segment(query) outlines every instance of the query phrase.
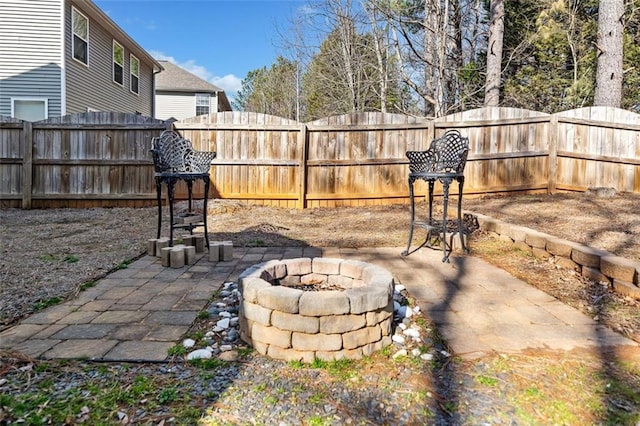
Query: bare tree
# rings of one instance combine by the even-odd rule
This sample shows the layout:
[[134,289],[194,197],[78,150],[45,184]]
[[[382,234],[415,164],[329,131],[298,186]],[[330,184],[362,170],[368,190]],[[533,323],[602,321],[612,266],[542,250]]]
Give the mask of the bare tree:
[[487,68],[484,106],[498,106],[500,98],[501,76],[503,46],[504,28],[504,19],[505,13],[503,0],[491,0],[490,5],[490,17],[489,36],[487,54]]
[[596,71],[596,85],[594,99],[594,106],[603,106],[620,107],[622,99],[623,67],[623,28],[624,0],[600,0],[598,12],[598,22],[597,43],[598,53]]
[[373,39],[373,46],[377,63],[379,81],[378,92],[380,99],[380,111],[384,113],[387,112],[387,102],[389,87],[389,80],[390,54],[388,34],[388,24],[379,18],[379,12],[374,4],[364,4],[366,12],[367,10],[369,22],[371,26]]

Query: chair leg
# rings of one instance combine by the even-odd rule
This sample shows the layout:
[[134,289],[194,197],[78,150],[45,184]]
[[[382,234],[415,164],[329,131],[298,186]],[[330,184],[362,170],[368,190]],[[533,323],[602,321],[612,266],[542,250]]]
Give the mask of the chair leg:
[[162,208],[161,187],[161,178],[157,177],[156,178],[156,189],[157,193],[158,213],[158,220],[157,235],[157,239],[159,239],[161,235],[162,217]]
[[208,175],[203,178],[204,182],[204,189],[203,212],[203,219],[204,227],[205,243],[207,248],[210,248],[209,242],[207,222],[207,209],[208,195],[210,184],[210,179]]
[[466,244],[464,240],[465,235],[464,234],[464,229],[462,221],[462,198],[463,192],[464,178],[459,179],[458,207],[457,215],[458,215],[457,221],[458,223],[458,233],[460,237],[461,246],[465,253],[469,253],[470,251]]
[[173,210],[174,198],[174,188],[175,182],[173,179],[169,179],[167,183],[168,201],[169,205],[170,219],[170,237],[169,246],[172,247],[173,245],[173,240],[174,218]]
[[442,235],[443,257],[442,262],[449,262],[449,255],[451,250],[447,251],[447,241],[446,237],[447,227],[447,214],[448,204],[449,188],[450,180],[443,180],[443,212]]
[[429,180],[428,183],[428,225],[431,225],[433,220],[433,195],[435,183],[435,180]]
[[413,236],[414,227],[415,219],[415,211],[414,192],[414,188],[413,183],[411,180],[409,183],[410,205],[411,217],[409,234],[407,246],[406,250],[402,252],[402,256],[408,256]]
[[186,181],[188,192],[188,212],[191,213],[192,211],[192,203],[193,185],[193,181],[189,179],[186,179]]

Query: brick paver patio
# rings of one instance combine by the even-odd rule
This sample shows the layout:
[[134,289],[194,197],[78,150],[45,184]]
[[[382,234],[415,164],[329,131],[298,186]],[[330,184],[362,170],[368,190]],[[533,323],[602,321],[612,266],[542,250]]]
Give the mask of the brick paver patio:
[[401,256],[401,248],[344,249],[336,248],[234,248],[233,260],[228,262],[210,262],[205,255],[199,254],[196,264],[175,269],[163,267],[157,257],[146,256],[98,281],[95,286],[82,292],[78,297],[29,316],[16,325],[0,333],[0,349],[12,349],[37,358],[81,358],[110,361],[164,361],[168,359],[167,349],[181,341],[200,311],[206,308],[213,293],[226,282],[235,280],[241,272],[254,264],[273,259],[320,256],[359,260],[382,266],[392,273],[397,283],[403,284],[421,307],[423,315],[434,320],[455,355],[470,359],[493,353],[518,353],[526,351],[564,351],[579,350],[620,353],[640,360],[640,349],[638,344],[602,326],[587,316],[504,272],[472,256],[452,257],[450,263],[441,263],[441,252],[423,249],[407,257]]

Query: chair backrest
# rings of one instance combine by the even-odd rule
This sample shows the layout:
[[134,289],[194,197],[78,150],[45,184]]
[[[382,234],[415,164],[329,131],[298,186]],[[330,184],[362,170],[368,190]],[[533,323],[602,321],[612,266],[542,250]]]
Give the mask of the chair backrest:
[[465,167],[469,149],[469,141],[467,137],[461,136],[460,132],[456,130],[449,130],[443,136],[432,141],[427,151],[408,151],[406,154],[410,161],[409,165],[410,173],[462,173]]
[[455,130],[449,130],[442,137],[434,140],[431,144],[429,150],[434,153],[435,161],[432,162],[432,171],[446,173],[462,173],[465,167],[469,149],[469,141],[467,137],[462,137],[459,131]]
[[212,160],[217,156],[215,152],[194,151],[190,140],[182,138],[177,132],[166,130],[159,136],[152,139],[152,147],[151,151],[153,155],[154,165],[156,173],[208,173]]

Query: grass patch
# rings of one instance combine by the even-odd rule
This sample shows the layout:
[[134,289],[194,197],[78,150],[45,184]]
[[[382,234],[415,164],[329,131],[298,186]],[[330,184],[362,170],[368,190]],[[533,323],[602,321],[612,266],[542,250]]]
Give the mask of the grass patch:
[[332,376],[341,380],[347,380],[357,375],[356,361],[345,359],[330,361],[325,361],[317,358],[316,357],[312,363],[308,364],[298,360],[289,362],[289,367],[295,370],[306,368],[326,370]]
[[94,286],[98,283],[95,281],[90,281],[83,283],[78,286],[78,291],[81,292],[93,287],[96,287]]
[[248,247],[264,247],[266,244],[264,240],[257,238],[249,241],[247,244]]
[[70,254],[68,254],[63,257],[62,261],[68,263],[75,263],[79,261],[79,257],[76,255]]
[[200,359],[189,360],[189,363],[194,366],[202,369],[209,370],[220,368],[221,366],[225,365],[225,362],[220,360],[216,358],[210,358],[206,359],[202,358]]
[[55,262],[57,259],[55,255],[48,253],[46,253],[41,256],[41,259],[46,262]]
[[239,358],[244,358],[252,354],[254,350],[253,349],[252,347],[242,347],[237,349],[238,354]]
[[116,270],[127,269],[128,267],[132,262],[132,260],[125,260],[121,262],[115,267]]
[[307,424],[310,426],[328,426],[333,424],[332,418],[330,417],[324,417],[316,415],[317,416],[311,416],[311,417],[307,419]]
[[171,356],[185,356],[187,352],[187,348],[186,348],[181,344],[180,343],[173,346],[168,349],[168,355]]
[[480,384],[485,386],[494,387],[498,384],[498,380],[495,378],[482,375],[476,377],[476,382]]
[[161,389],[158,395],[158,402],[162,405],[166,405],[170,403],[175,402],[178,398],[178,390],[172,387],[171,388],[167,388]]
[[[196,424],[201,416],[201,411],[190,406],[189,393],[178,390],[188,388],[188,383],[174,383],[169,377],[140,374],[133,376],[117,369],[98,370],[94,368],[85,369],[99,372],[97,378],[94,373],[85,372],[80,368],[76,368],[75,386],[63,389],[57,388],[55,380],[33,378],[26,392],[0,392],[0,404],[1,424],[17,424],[30,425],[53,424],[57,425],[70,424],[123,424],[121,416],[133,417],[142,409],[150,415],[142,423],[148,422],[156,413],[164,412],[179,420],[179,424]],[[47,370],[58,370],[59,366],[55,363],[51,364],[42,363],[48,365]]]
[[33,311],[36,312],[46,309],[48,307],[56,305],[62,302],[63,300],[62,298],[58,297],[54,297],[35,303],[32,307]]
[[472,375],[478,392],[498,392],[512,409],[513,413],[509,420],[519,424],[587,424],[634,425],[640,421],[640,367],[620,362],[609,362],[594,358],[577,359],[568,357],[558,357],[498,356],[482,362],[472,363],[467,366],[475,371]]

